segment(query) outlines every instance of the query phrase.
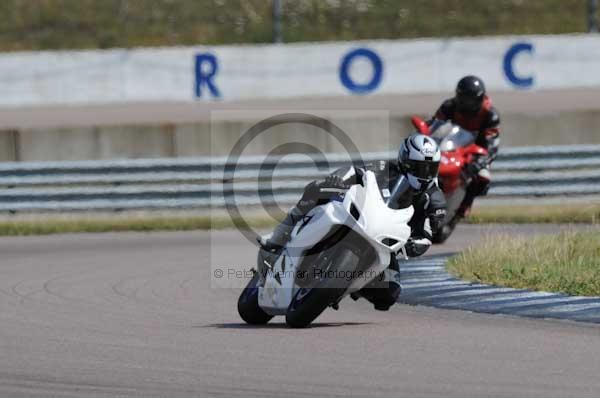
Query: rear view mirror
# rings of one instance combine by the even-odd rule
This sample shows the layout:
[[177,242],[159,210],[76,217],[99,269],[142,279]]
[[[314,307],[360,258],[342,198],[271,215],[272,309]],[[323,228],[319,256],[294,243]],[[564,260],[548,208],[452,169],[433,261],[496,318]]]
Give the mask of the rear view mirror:
[[417,116],[412,116],[411,118],[411,122],[418,132],[429,137],[431,134],[429,127],[425,121],[419,117]]

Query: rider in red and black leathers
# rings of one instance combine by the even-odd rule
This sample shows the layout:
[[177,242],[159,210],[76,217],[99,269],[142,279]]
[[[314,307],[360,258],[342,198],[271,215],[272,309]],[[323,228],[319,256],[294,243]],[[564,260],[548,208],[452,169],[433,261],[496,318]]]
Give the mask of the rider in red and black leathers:
[[486,94],[484,83],[481,79],[475,76],[465,76],[458,82],[455,97],[447,100],[442,103],[431,122],[435,119],[442,120],[449,120],[463,128],[476,134],[476,144],[486,149],[490,155],[478,159],[470,165],[467,170],[472,180],[468,186],[466,195],[457,213],[457,217],[464,217],[470,209],[476,196],[485,195],[488,191],[491,178],[489,167],[492,161],[496,158],[500,141],[499,134],[500,117],[490,98]]

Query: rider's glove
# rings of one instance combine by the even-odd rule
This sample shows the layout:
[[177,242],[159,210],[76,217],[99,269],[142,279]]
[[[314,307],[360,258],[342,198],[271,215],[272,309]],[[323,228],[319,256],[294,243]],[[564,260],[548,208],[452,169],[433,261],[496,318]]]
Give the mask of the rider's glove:
[[486,157],[477,157],[468,165],[466,169],[467,175],[471,178],[473,178],[478,175],[479,172],[483,169],[484,169],[488,166],[488,162]]
[[313,181],[306,186],[302,197],[296,206],[302,214],[305,214],[317,205],[320,200],[329,200],[333,195],[345,193],[349,186],[342,178],[336,175],[329,175],[322,181]]
[[344,193],[349,187],[347,183],[340,176],[336,175],[329,175],[323,181],[318,184],[320,192],[325,195],[338,193]]

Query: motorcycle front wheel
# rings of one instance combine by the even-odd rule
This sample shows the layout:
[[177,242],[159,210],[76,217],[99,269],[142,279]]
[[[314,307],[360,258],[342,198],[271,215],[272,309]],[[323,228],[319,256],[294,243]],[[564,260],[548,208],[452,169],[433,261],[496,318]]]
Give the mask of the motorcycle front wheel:
[[454,222],[452,219],[451,221],[442,226],[439,230],[434,233],[432,237],[432,243],[437,244],[441,244],[445,242],[450,236],[454,230],[456,226],[457,222]]
[[326,258],[322,265],[324,271],[328,274],[336,276],[332,278],[327,277],[320,279],[316,279],[310,286],[300,288],[293,297],[286,314],[286,322],[288,326],[295,328],[303,328],[309,326],[328,306],[337,302],[351,284],[353,282],[352,278],[343,278],[344,275],[348,276],[353,274],[358,268],[360,261],[358,255],[345,245],[340,245],[328,250],[321,257]]
[[258,285],[260,281],[260,276],[258,272],[256,272],[248,284],[242,292],[238,300],[238,312],[240,316],[246,323],[254,325],[260,325],[268,323],[273,317],[262,310],[259,305],[258,300],[258,293],[259,289]]

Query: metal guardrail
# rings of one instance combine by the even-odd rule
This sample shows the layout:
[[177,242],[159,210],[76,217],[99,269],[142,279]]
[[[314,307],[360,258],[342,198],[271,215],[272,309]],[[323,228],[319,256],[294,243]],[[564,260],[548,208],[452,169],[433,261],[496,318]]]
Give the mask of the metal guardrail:
[[[259,156],[239,158],[233,173],[228,167],[228,160],[223,157],[210,158],[158,159],[64,162],[0,163],[0,211],[16,212],[23,211],[50,211],[189,208],[198,207],[223,207],[226,200],[242,205],[292,203],[296,201],[307,183],[349,163],[348,156],[333,154],[312,159],[302,154],[269,158]],[[568,195],[600,194],[600,145],[572,146],[505,148],[493,166],[494,179],[489,193],[489,197],[546,197]],[[394,152],[364,154],[361,159],[366,162],[395,157]]]

